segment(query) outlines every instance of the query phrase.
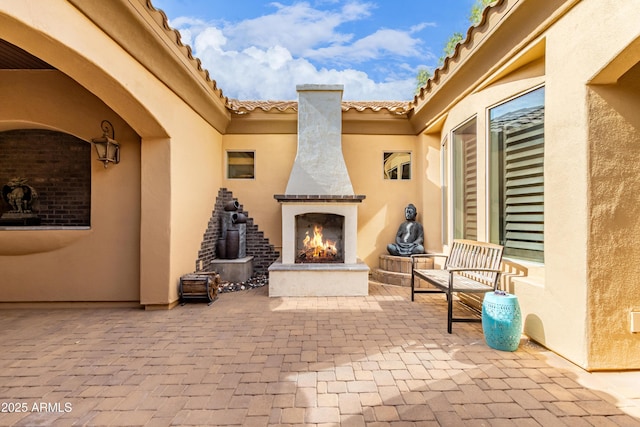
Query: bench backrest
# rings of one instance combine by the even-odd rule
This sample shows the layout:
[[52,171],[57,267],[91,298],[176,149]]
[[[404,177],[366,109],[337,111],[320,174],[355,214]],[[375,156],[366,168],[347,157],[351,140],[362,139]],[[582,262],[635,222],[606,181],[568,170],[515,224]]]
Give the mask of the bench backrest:
[[[502,245],[466,240],[454,240],[450,253],[445,264],[445,268],[476,268],[499,269],[501,264],[503,249]],[[495,286],[499,275],[498,273],[484,272],[475,272],[473,273],[464,273],[469,277]]]

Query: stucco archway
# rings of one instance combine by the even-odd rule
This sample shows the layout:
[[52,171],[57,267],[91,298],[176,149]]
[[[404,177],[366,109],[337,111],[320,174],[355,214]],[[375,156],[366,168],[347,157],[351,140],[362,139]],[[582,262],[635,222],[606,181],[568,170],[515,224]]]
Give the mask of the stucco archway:
[[[146,98],[153,91],[132,83],[148,79],[148,72],[96,26],[69,4],[59,5],[46,2],[37,10],[17,9],[14,16],[0,13],[0,38],[49,65],[43,68],[0,69],[0,84],[5,102],[0,110],[0,121],[3,129],[53,129],[68,133],[87,141],[101,135],[100,120],[107,119],[112,122],[122,147],[123,162],[107,174],[99,162],[92,162],[92,219],[90,229],[64,229],[5,231],[0,237],[3,247],[15,247],[20,255],[0,257],[4,274],[0,286],[0,302],[83,301],[140,302],[145,284],[153,281],[141,278],[144,266],[140,256],[144,244],[169,251],[168,237],[160,235],[143,244],[142,217],[144,211],[169,211],[170,183],[143,173],[142,150],[150,153],[144,160],[165,171],[169,161],[168,134],[152,110],[159,105]],[[145,205],[141,194],[143,175],[153,182],[154,191],[167,196],[153,199]],[[156,218],[161,227],[168,228],[168,217]],[[168,266],[164,282],[168,282]]]

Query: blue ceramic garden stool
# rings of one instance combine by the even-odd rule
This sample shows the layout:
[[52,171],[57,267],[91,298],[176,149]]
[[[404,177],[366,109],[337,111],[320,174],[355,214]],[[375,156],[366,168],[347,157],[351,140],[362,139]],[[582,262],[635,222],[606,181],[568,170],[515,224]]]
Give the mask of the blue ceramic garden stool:
[[495,292],[489,292],[485,294],[482,306],[482,325],[486,343],[490,347],[498,350],[507,351],[514,351],[518,348],[521,336],[522,328],[522,318],[517,296],[499,291]]

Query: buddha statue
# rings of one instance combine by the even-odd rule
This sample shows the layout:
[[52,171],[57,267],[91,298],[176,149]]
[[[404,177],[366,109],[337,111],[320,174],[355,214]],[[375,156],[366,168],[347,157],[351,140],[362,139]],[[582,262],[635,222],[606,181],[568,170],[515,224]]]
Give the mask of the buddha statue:
[[417,213],[417,209],[413,204],[409,204],[405,209],[405,215],[406,221],[401,224],[396,235],[395,243],[389,244],[387,247],[389,254],[396,256],[409,256],[413,254],[420,254],[425,252],[423,244],[424,242],[424,231],[422,225],[416,221]]

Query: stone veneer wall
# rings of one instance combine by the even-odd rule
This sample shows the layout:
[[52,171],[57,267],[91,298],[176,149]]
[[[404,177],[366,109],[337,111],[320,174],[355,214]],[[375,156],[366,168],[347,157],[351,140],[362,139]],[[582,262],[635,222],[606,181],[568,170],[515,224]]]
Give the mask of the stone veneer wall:
[[[206,271],[212,260],[216,259],[216,243],[221,234],[221,218],[224,211],[224,205],[232,200],[236,200],[233,196],[232,192],[225,188],[221,188],[216,199],[215,207],[207,227],[196,262],[196,271]],[[246,232],[247,246],[246,248],[247,256],[254,256],[253,265],[254,274],[267,274],[268,268],[279,256],[279,254],[264,236],[263,232],[258,230],[258,226],[254,222],[247,211],[244,211],[242,203],[237,212],[247,215]]]
[[[0,189],[12,179],[18,177],[26,178],[29,185],[36,190],[38,197],[33,210],[41,219],[41,226],[89,226],[91,207],[91,144],[69,134],[54,131],[38,129],[23,129],[0,132]],[[10,206],[0,197],[0,214],[10,210]]]

